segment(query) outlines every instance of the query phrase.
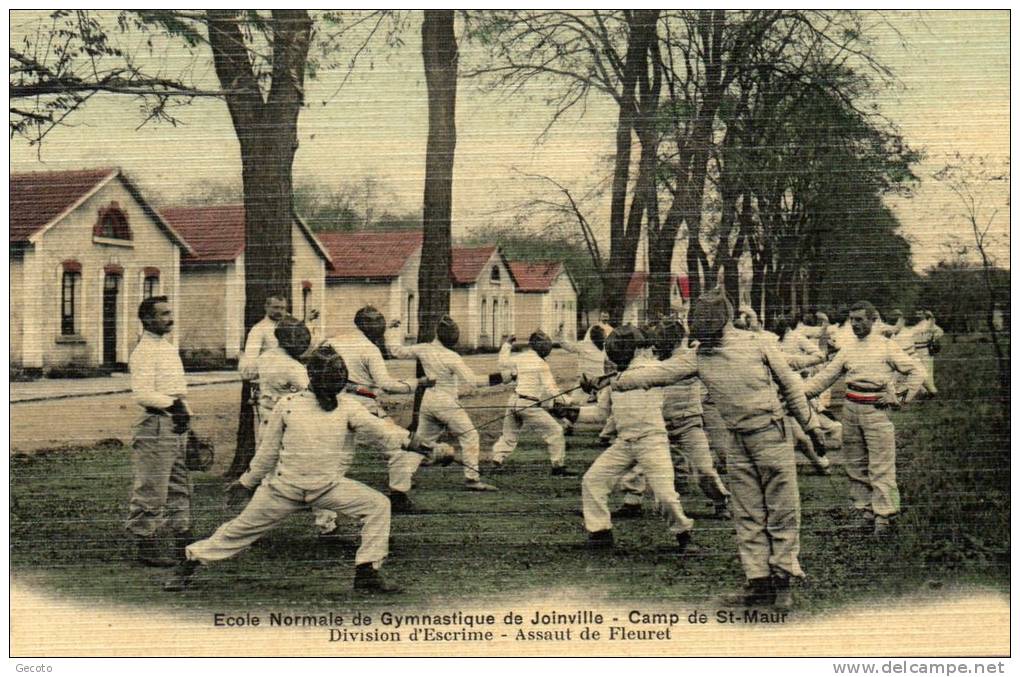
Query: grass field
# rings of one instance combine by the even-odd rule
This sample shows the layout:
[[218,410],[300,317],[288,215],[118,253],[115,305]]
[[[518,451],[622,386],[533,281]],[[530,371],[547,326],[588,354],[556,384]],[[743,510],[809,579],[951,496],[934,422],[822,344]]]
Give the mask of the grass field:
[[[127,448],[89,448],[11,456],[11,565],[16,579],[86,603],[146,604],[195,610],[330,609],[346,603],[400,605],[489,600],[570,589],[595,599],[647,600],[694,607],[743,582],[731,525],[709,518],[709,505],[694,487],[680,497],[697,522],[696,541],[704,552],[681,564],[669,551],[673,542],[662,521],[654,516],[616,523],[617,552],[598,556],[586,552],[580,515],[580,478],[550,478],[546,453],[526,437],[504,471],[488,479],[502,491],[483,495],[464,492],[458,466],[423,468],[416,480],[415,501],[427,513],[394,517],[387,576],[407,589],[402,597],[377,602],[351,592],[356,526],[348,521],[349,536],[333,544],[321,544],[313,533],[311,514],[299,513],[239,558],[202,569],[191,590],[179,596],[159,590],[167,570],[146,569],[132,564],[132,544],[121,527],[131,480],[130,454]],[[846,479],[839,467],[831,478],[802,472],[800,484],[803,510],[802,565],[809,577],[796,593],[804,612],[828,610],[852,602],[922,593],[940,596],[960,585],[1009,590],[1009,429],[990,400],[995,388],[994,360],[987,342],[947,343],[936,365],[941,398],[922,402],[894,415],[897,430],[899,482],[905,508],[895,537],[880,542],[860,534],[849,509]],[[222,479],[212,474],[195,475],[195,535],[205,536],[229,516],[222,503]],[[569,465],[582,472],[598,454],[593,430],[568,438]],[[365,450],[351,476],[381,490],[386,483],[381,459]],[[502,390],[471,399],[470,406],[500,405],[506,394]],[[227,427],[234,401],[223,401],[212,419]],[[496,423],[483,429],[482,453],[490,449],[500,427]],[[500,415],[499,409],[471,411],[478,423]],[[396,417],[406,424],[406,406]]]

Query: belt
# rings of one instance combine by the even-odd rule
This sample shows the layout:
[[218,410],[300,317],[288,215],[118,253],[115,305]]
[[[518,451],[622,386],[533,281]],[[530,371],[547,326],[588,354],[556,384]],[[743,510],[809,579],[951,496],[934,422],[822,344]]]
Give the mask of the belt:
[[515,393],[517,397],[533,402],[538,403],[542,401],[538,398],[518,393]]
[[345,391],[352,394],[374,400],[378,398],[377,394],[366,388],[359,386],[346,386]]
[[880,401],[880,396],[876,395],[865,395],[854,393],[848,391],[845,395],[846,399],[852,402],[862,404],[878,404]]

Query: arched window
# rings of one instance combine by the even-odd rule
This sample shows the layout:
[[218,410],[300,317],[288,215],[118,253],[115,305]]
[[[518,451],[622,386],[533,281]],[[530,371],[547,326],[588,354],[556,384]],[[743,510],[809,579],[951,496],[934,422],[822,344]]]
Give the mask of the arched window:
[[488,311],[487,299],[483,298],[481,304],[480,325],[481,333],[486,335],[487,331],[487,309]]
[[128,222],[127,216],[116,201],[112,201],[108,207],[100,209],[94,231],[95,236],[109,239],[132,240],[132,234]]
[[501,281],[501,277],[500,272],[498,266],[493,266],[490,276],[490,280],[492,284],[499,285]]

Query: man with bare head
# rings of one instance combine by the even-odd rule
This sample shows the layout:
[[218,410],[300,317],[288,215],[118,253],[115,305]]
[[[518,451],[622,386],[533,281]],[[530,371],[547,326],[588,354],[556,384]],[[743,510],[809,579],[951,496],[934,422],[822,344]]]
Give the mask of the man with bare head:
[[[891,518],[899,511],[900,500],[896,482],[895,451],[895,430],[886,410],[909,403],[923,386],[924,377],[923,368],[891,340],[872,329],[879,317],[872,303],[863,300],[851,307],[848,319],[855,337],[846,341],[832,361],[821,371],[805,383],[804,390],[809,397],[817,394],[833,384],[841,375],[845,376],[846,390],[842,416],[844,468],[850,481],[851,500],[877,534],[888,530]],[[906,394],[902,399],[897,391],[897,373],[904,374]]]

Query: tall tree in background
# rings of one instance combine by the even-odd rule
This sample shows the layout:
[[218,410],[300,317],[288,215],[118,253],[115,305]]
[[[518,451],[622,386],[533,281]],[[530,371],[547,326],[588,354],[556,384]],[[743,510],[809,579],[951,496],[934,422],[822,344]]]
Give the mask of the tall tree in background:
[[[966,157],[958,153],[933,176],[953,193],[959,201],[958,218],[962,217],[967,225],[967,236],[959,240],[960,244],[967,242],[966,249],[960,252],[962,257],[972,245],[980,260],[985,294],[984,303],[987,323],[996,357],[1000,389],[999,399],[1002,411],[1008,421],[1010,396],[1010,372],[1008,348],[1003,346],[995,317],[996,311],[1007,306],[1001,305],[999,286],[995,280],[995,257],[992,250],[1002,247],[1002,236],[991,230],[1002,207],[1009,208],[1010,162],[1008,158],[999,163],[985,157],[976,156]],[[998,195],[993,191],[1000,186],[1006,186]],[[1004,240],[1008,244],[1008,234]]]
[[660,10],[572,11],[542,10],[518,10],[487,13],[474,18],[470,35],[489,48],[489,62],[467,72],[467,76],[484,77],[494,90],[515,94],[534,86],[551,110],[550,127],[575,106],[583,106],[592,90],[610,96],[618,107],[615,134],[615,150],[612,160],[609,229],[610,246],[603,272],[602,306],[617,323],[621,320],[625,302],[625,289],[634,271],[638,247],[650,198],[654,193],[655,168],[643,146],[636,179],[632,170],[635,133],[640,129],[639,143],[657,136],[653,132],[657,98],[657,73],[649,55],[655,43]]
[[450,300],[450,274],[452,239],[451,229],[453,174],[456,140],[456,104],[458,52],[454,29],[454,10],[425,10],[422,28],[422,51],[428,94],[428,133],[423,208],[423,223],[424,233],[418,286],[420,297],[418,316],[419,322],[418,341],[428,341],[434,337],[435,326],[442,314],[449,312]]

